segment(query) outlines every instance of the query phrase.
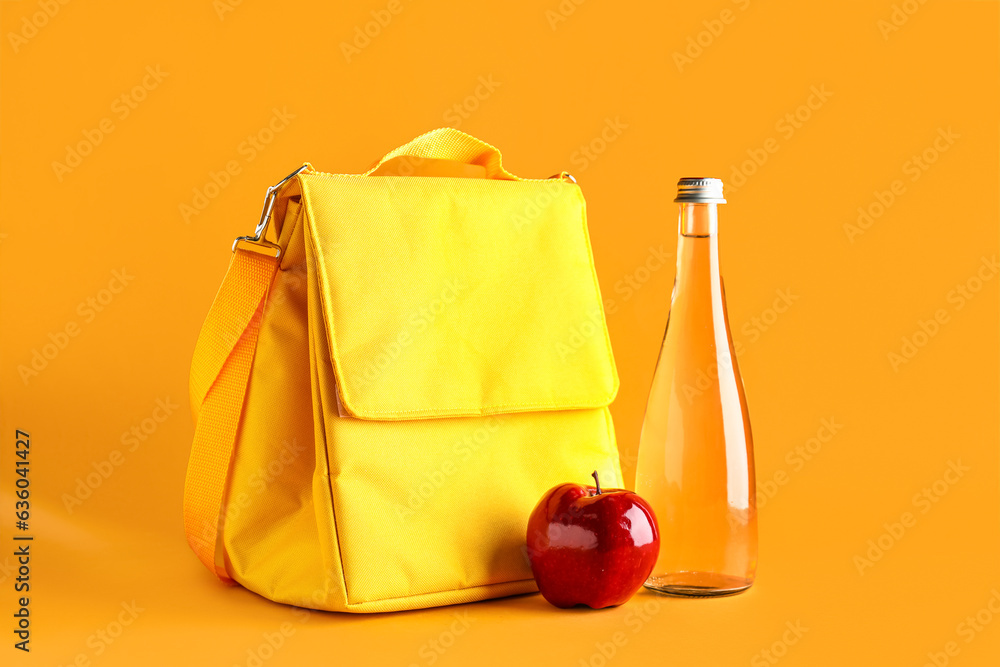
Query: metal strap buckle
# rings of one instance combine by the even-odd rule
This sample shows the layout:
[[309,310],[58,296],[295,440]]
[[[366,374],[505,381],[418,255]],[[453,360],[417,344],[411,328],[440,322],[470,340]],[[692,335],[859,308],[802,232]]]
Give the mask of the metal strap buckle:
[[577,181],[573,175],[566,171],[562,171],[547,178],[546,180],[557,179],[568,181],[574,184],[577,184]]
[[232,248],[233,253],[239,244],[243,242],[260,247],[271,249],[275,254],[275,258],[280,257],[281,250],[278,245],[264,239],[278,193],[287,182],[310,167],[308,164],[304,164],[284,178],[278,183],[268,188],[260,219],[257,225],[253,236],[241,236],[235,239]]

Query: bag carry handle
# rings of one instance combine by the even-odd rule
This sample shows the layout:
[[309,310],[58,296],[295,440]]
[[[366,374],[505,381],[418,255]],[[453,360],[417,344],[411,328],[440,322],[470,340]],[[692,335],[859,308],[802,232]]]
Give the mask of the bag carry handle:
[[450,127],[446,127],[430,131],[395,149],[378,160],[364,175],[369,176],[390,160],[403,156],[412,158],[416,161],[423,159],[453,160],[473,165],[479,165],[485,168],[487,178],[506,180],[522,180],[503,169],[500,151],[495,147],[470,135]]

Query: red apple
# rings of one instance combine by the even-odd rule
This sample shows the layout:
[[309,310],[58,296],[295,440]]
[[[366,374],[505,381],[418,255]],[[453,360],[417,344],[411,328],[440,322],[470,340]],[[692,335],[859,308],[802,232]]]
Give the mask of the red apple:
[[620,489],[601,489],[595,470],[595,487],[567,483],[555,487],[545,494],[529,517],[527,532],[527,550],[535,580],[544,598],[556,607],[567,608],[582,603],[596,609],[623,604],[636,593],[653,570],[659,551],[659,535],[655,516],[650,506],[634,492]]

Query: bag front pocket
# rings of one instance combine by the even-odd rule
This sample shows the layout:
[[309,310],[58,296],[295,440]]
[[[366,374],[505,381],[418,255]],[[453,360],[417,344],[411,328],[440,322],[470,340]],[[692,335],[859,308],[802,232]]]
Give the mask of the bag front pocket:
[[622,484],[617,455],[606,409],[584,410],[511,414],[482,417],[379,422],[345,418],[330,419],[328,441],[331,489],[348,599],[351,604],[532,579],[524,550],[527,517],[545,490],[565,481],[586,483],[595,468],[610,487]]

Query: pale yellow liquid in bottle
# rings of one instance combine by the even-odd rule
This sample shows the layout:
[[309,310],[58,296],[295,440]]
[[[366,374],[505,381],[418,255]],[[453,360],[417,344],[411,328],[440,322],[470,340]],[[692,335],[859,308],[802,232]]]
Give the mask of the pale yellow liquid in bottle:
[[652,383],[641,433],[635,490],[652,505],[660,527],[661,553],[646,587],[663,592],[684,595],[720,595],[743,591],[753,583],[757,561],[757,526],[752,439],[743,385],[732,344],[719,265],[716,204],[681,204],[676,277],[666,332]]

